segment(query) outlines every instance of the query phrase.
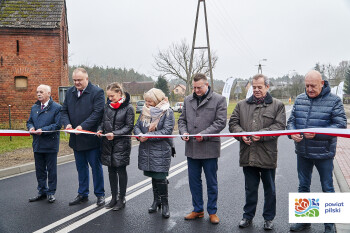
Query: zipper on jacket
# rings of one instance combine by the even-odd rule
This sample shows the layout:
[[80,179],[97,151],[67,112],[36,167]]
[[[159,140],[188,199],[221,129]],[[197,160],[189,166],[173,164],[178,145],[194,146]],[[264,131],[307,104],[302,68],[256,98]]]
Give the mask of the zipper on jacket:
[[[111,150],[111,155],[110,153],[111,159],[111,167],[113,163],[112,162],[113,158],[114,146],[114,138],[113,138]],[[117,109],[114,115],[113,123],[112,128],[113,129],[114,129],[115,125],[115,121],[118,111]],[[112,131],[113,134],[113,130],[112,129]]]
[[[309,109],[308,108],[308,113],[307,115],[305,128],[309,127],[308,126],[310,114],[311,110],[313,106],[314,99],[311,99],[310,102],[311,103]],[[305,142],[305,154],[308,155],[308,140],[307,142],[306,138],[304,138]]]

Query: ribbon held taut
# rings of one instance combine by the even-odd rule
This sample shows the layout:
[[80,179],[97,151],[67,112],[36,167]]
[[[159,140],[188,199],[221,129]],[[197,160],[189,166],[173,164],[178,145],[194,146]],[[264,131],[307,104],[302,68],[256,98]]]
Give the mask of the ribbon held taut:
[[[252,135],[259,136],[279,136],[297,134],[310,133],[321,134],[340,137],[350,138],[350,129],[326,128],[308,128],[306,129],[289,130],[269,131],[262,131],[246,132],[232,133],[210,134],[199,134],[203,137],[233,137],[254,136]],[[0,136],[29,136],[31,132],[22,130],[0,130]],[[150,138],[173,138],[180,137],[184,136],[184,135],[162,135],[143,134],[141,135],[116,135],[114,136],[135,137],[141,137],[139,136]],[[103,134],[98,134],[97,132],[93,132],[84,130],[68,129],[63,130],[58,130],[60,131],[68,133],[84,134],[106,136]],[[196,137],[200,135],[195,134],[185,135],[185,137]],[[56,132],[54,131],[42,131],[43,133],[48,132]]]

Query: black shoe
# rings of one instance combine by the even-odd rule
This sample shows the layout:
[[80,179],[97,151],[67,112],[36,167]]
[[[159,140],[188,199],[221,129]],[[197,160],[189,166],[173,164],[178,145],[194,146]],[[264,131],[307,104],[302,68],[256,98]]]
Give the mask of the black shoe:
[[113,195],[111,201],[107,204],[105,206],[106,209],[110,209],[114,207],[117,203],[116,197],[114,196]]
[[244,218],[240,221],[239,226],[241,228],[245,228],[251,225],[252,221],[253,220],[251,220]]
[[311,227],[311,223],[294,223],[296,224],[292,224],[290,228],[290,232],[291,231],[297,232],[302,231],[306,229],[309,229]]
[[54,203],[56,199],[55,199],[54,195],[48,195],[48,202],[50,203]]
[[39,195],[35,197],[29,199],[29,202],[34,202],[46,199],[47,197],[47,195],[46,194],[43,194]]
[[117,205],[116,203],[115,207],[111,210],[116,211],[120,210],[124,208],[126,203],[125,197],[119,196],[118,200],[117,201]]
[[96,201],[97,206],[101,206],[105,204],[105,197],[104,196],[100,196],[98,197],[97,198],[97,203]]
[[272,230],[273,228],[273,224],[272,220],[265,220],[264,223],[264,228],[263,226],[264,230]]
[[69,202],[70,207],[72,205],[82,204],[81,203],[89,201],[88,200],[88,196],[85,196],[85,197],[81,195],[78,195],[73,201]]
[[332,226],[327,225],[326,227],[325,225],[325,229],[324,233],[335,233],[336,232],[334,223]]

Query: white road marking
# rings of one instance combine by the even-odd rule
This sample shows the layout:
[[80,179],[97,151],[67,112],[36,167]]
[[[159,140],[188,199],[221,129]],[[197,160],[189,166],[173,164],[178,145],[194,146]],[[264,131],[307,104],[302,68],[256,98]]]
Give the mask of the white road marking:
[[[58,233],[64,233],[69,232],[87,223],[111,210],[112,209],[108,209],[104,208],[100,210],[95,212],[80,220],[58,231]],[[134,198],[152,188],[152,184],[150,184],[126,196],[126,200],[128,201]],[[168,178],[170,178],[186,170],[187,170],[187,165],[177,170],[169,175]]]
[[[96,204],[93,204],[77,212],[66,217],[47,226],[37,231],[34,233],[45,232],[52,229],[81,215],[97,207]],[[128,188],[127,187],[127,192],[129,192],[151,181],[151,178],[148,178],[144,180]],[[186,159],[185,161],[182,162],[172,167],[171,167],[169,171],[171,171],[187,163]],[[111,200],[111,196],[107,198],[106,197],[106,202],[110,201]],[[126,197],[127,201],[128,200],[127,198],[129,197]],[[171,175],[170,173],[169,178]]]
[[[83,209],[64,218],[34,232],[35,233],[42,233],[50,230],[75,218],[91,210],[96,208],[96,204],[93,204]],[[57,232],[68,232],[73,230],[98,217],[99,216],[111,210],[112,209],[108,209],[102,208],[104,209],[99,210],[76,222],[62,229]],[[179,167],[184,166],[183,167],[169,174],[168,179],[186,170],[187,168],[187,160],[184,161],[177,164],[170,168],[169,172]],[[153,186],[150,184],[126,196],[126,201],[130,200],[146,191]],[[127,189],[127,193],[151,181],[151,177],[144,180],[128,188]],[[238,141],[233,138],[226,141],[221,144],[221,150]],[[106,202],[110,201],[111,197],[106,198]]]

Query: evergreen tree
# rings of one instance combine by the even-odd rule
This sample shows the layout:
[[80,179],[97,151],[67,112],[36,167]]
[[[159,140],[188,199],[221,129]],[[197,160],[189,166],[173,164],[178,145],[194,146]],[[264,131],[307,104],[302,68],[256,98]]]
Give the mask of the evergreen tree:
[[157,88],[161,90],[165,93],[166,96],[169,96],[169,92],[170,93],[167,80],[164,77],[160,76],[159,75],[157,82],[155,84],[155,88]]
[[350,65],[349,67],[345,73],[345,76],[344,89],[345,94],[348,94],[349,96],[350,92]]
[[319,71],[321,73],[323,81],[324,80],[328,80],[328,79],[325,74],[325,67],[324,63],[322,66],[320,63],[316,63],[315,68],[314,66],[314,70]]

